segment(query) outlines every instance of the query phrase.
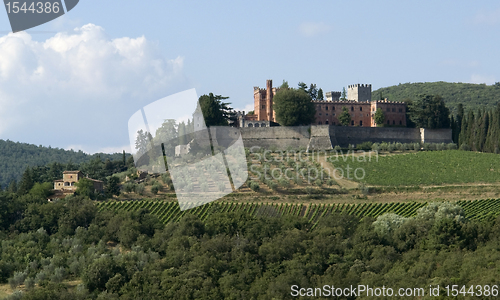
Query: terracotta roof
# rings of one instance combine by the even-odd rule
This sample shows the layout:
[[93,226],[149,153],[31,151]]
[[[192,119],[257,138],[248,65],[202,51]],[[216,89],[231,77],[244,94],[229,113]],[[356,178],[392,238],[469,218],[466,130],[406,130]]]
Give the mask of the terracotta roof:
[[55,180],[54,182],[62,182],[65,180],[61,179],[57,179],[59,180]]
[[75,171],[63,171],[63,174],[74,174],[81,173],[81,171],[77,170]]

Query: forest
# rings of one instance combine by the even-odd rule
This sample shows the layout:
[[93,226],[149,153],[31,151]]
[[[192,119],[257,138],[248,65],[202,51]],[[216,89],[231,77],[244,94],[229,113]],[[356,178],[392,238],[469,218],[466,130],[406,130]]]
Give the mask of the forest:
[[406,83],[382,88],[372,91],[372,100],[388,98],[389,101],[407,101],[409,99],[413,101],[417,100],[419,95],[425,94],[430,95],[440,95],[443,99],[446,105],[452,113],[456,114],[458,109],[458,104],[461,103],[468,108],[473,110],[482,109],[493,109],[500,100],[500,81],[493,85],[464,83],[453,83],[440,81],[438,82],[430,82]]
[[419,209],[413,217],[405,217],[392,213],[382,215],[376,218],[334,214],[321,218],[313,229],[305,218],[290,215],[281,217],[250,215],[244,211],[230,212],[212,212],[203,222],[196,215],[186,214],[177,222],[163,223],[146,209],[135,211],[99,211],[92,201],[80,196],[73,196],[57,203],[48,203],[33,190],[23,195],[15,194],[5,191],[0,194],[1,218],[0,280],[16,291],[6,299],[291,299],[291,286],[310,287],[364,285],[398,288],[440,286],[442,296],[446,285],[488,285],[490,290],[500,283],[496,272],[500,266],[500,217],[475,220],[466,218],[461,207],[448,203],[432,203]]
[[[105,154],[101,153],[91,155],[87,154],[82,151],[66,150],[58,148],[47,147],[40,145],[40,146],[0,139],[0,188],[4,188],[14,181],[19,181],[23,173],[27,167],[44,166],[54,162],[65,165],[68,164],[75,167],[84,162],[88,162],[98,157],[104,160],[116,160],[121,158],[123,154]],[[127,158],[130,156],[128,153]]]

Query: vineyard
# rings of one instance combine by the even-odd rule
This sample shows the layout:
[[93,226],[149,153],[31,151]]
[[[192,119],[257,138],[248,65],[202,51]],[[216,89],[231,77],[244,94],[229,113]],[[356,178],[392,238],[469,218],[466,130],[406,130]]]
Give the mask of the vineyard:
[[[237,211],[244,212],[254,216],[278,217],[285,215],[292,215],[306,218],[308,222],[315,225],[321,217],[334,213],[353,215],[361,217],[367,216],[374,217],[391,212],[406,217],[414,216],[418,209],[426,205],[426,202],[403,202],[381,203],[337,204],[315,204],[305,205],[306,204],[273,203],[268,204],[258,203],[214,202],[185,211],[180,211],[179,206],[177,202],[172,202],[148,200],[141,201],[117,201],[101,202],[97,203],[99,211],[106,210],[118,211],[116,210],[133,211],[141,209],[146,209],[159,218],[164,223],[179,221],[185,214],[189,213],[198,216],[201,220],[205,220],[210,214],[220,212],[233,212]],[[467,218],[481,220],[488,218],[497,217],[500,213],[500,199],[485,199],[487,200],[461,201],[455,203],[462,207]]]
[[363,169],[366,175],[363,179],[359,180],[370,185],[387,186],[404,186],[449,184],[472,183],[491,183],[500,181],[500,156],[490,153],[481,153],[466,151],[451,150],[449,151],[426,151],[414,153],[379,156],[378,161],[374,160],[365,162],[351,159],[344,160],[340,159],[334,161],[333,164],[342,169],[347,169],[348,165],[353,170],[359,168]]

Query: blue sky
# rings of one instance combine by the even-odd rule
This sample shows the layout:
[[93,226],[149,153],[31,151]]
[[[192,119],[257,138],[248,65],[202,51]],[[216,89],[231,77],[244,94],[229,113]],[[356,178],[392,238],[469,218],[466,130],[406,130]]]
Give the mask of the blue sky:
[[372,83],[373,89],[409,82],[430,82],[437,81],[481,83],[492,84],[500,79],[499,41],[500,23],[500,3],[496,1],[467,2],[463,1],[238,1],[113,1],[82,0],[72,11],[62,17],[24,33],[8,34],[10,27],[5,10],[0,13],[0,138],[54,147],[80,149],[86,152],[128,150],[127,120],[134,112],[157,99],[192,88],[200,95],[211,92],[229,97],[234,107],[247,110],[253,103],[253,86],[264,87],[266,79],[273,79],[274,85],[279,85],[285,79],[294,87],[300,81],[315,83],[325,91],[335,91],[354,83]]

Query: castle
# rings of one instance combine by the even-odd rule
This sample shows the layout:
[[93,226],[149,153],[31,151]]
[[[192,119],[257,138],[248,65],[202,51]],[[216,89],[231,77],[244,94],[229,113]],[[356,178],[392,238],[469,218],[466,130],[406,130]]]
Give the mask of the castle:
[[[376,127],[374,116],[378,108],[382,109],[384,116],[384,125],[406,127],[406,104],[403,102],[391,102],[386,100],[380,100],[372,101],[371,96],[371,84],[356,84],[348,86],[347,95],[347,100],[340,100],[341,92],[326,92],[326,100],[313,100],[316,109],[315,120],[311,125],[340,125],[338,118],[342,112],[343,107],[347,108],[351,116],[351,122],[350,126],[369,127]],[[253,115],[242,112],[237,113],[239,127],[268,127],[277,125],[275,115],[273,108],[273,97],[281,89],[272,87],[272,80],[267,80],[265,89],[254,86],[254,111]]]

